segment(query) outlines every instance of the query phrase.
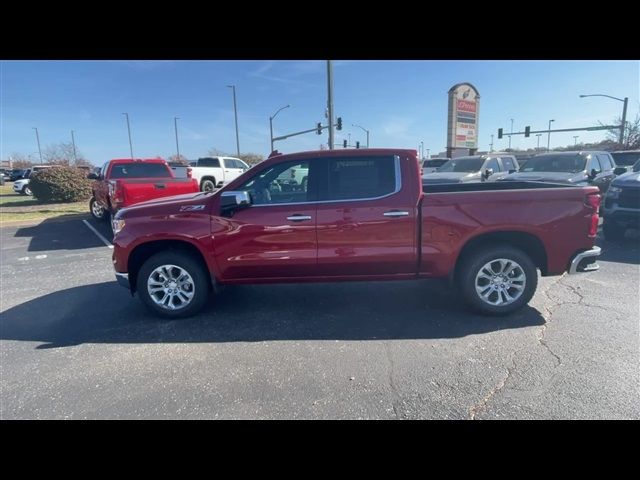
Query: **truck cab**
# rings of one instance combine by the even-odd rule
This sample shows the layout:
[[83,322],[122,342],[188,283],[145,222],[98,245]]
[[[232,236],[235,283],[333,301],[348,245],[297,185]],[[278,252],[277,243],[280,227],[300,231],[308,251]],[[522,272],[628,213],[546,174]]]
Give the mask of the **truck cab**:
[[232,157],[217,156],[215,157],[203,157],[195,161],[191,161],[189,165],[188,174],[192,178],[196,179],[201,191],[212,191],[236,179],[243,173],[251,167],[242,160]]

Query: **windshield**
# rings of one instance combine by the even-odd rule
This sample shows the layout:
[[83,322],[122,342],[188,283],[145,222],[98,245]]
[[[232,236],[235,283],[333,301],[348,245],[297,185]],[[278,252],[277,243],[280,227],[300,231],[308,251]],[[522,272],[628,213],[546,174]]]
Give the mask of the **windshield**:
[[520,172],[556,172],[575,173],[585,170],[586,158],[580,155],[543,155],[529,159],[526,163],[525,166],[520,169]]
[[462,157],[455,159],[448,161],[438,169],[438,173],[443,172],[471,172],[469,173],[477,172],[481,169],[484,159],[477,157]]
[[423,166],[423,167],[428,168],[436,168],[441,166],[448,161],[445,159],[438,159],[436,160],[425,160]]
[[613,157],[617,166],[630,166],[635,164],[640,158],[640,151],[629,151],[627,152],[614,152],[611,154]]

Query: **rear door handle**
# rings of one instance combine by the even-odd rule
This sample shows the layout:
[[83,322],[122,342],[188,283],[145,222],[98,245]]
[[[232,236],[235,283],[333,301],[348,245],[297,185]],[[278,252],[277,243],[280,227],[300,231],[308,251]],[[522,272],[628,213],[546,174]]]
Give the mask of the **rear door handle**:
[[287,217],[287,220],[295,222],[306,221],[311,220],[312,217],[307,215],[293,215]]
[[166,185],[161,183],[157,183],[153,185],[156,187],[154,188],[162,189],[166,188]]
[[391,211],[385,212],[383,215],[387,217],[402,217],[409,216],[409,212],[407,211],[401,211],[393,210]]

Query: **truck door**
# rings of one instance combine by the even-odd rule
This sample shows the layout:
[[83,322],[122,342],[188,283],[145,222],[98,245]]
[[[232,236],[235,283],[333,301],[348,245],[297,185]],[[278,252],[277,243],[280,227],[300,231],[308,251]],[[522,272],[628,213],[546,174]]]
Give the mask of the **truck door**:
[[[301,277],[315,275],[317,260],[315,185],[313,178],[316,160],[294,160],[265,167],[257,171],[244,184],[234,190],[248,191],[252,199],[252,206],[236,211],[230,219],[224,233],[216,235],[215,246],[216,259],[225,280],[240,279]],[[290,175],[291,168],[311,168],[310,173],[311,180],[307,184],[308,188],[295,191],[284,191],[276,181],[277,177],[283,174]]]
[[319,275],[340,276],[382,275],[410,273],[416,272],[416,221],[417,209],[412,197],[410,185],[402,186],[401,159],[393,155],[352,156],[346,155],[324,159],[326,167],[319,183],[319,200],[317,212],[318,268]]

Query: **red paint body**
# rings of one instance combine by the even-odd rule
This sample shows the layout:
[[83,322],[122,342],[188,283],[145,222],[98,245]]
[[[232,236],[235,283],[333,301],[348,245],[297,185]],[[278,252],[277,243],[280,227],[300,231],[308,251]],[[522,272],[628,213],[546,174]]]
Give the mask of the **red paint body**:
[[[97,202],[113,214],[123,208],[146,201],[169,196],[173,196],[186,193],[194,193],[200,191],[196,179],[176,179],[167,163],[161,159],[147,159],[143,160],[123,159],[114,159],[108,163],[107,169],[93,185],[93,195]],[[155,178],[136,177],[114,179],[111,174],[117,166],[133,164],[140,162],[147,164],[157,164],[163,166],[167,171],[166,176]]]
[[[595,237],[590,230],[595,211],[586,199],[598,192],[597,187],[577,187],[492,191],[436,193],[423,192],[419,166],[415,150],[365,149],[348,151],[336,150],[272,156],[225,187],[222,191],[232,191],[258,172],[280,162],[339,156],[394,155],[400,158],[401,188],[396,193],[374,200],[340,201],[285,205],[253,205],[227,218],[220,215],[220,193],[188,195],[137,205],[123,211],[116,217],[125,219],[126,226],[114,239],[114,265],[117,272],[128,273],[130,255],[140,245],[160,240],[184,241],[196,247],[202,255],[212,276],[220,283],[255,283],[395,279],[429,277],[448,277],[454,269],[460,253],[467,243],[486,234],[501,232],[519,232],[529,234],[542,243],[547,263],[539,266],[544,276],[564,273],[575,253],[593,248]],[[309,215],[312,221],[296,223],[285,218],[294,215]],[[408,216],[390,218],[382,214],[394,210],[409,212]],[[186,211],[196,206],[202,210]]]

